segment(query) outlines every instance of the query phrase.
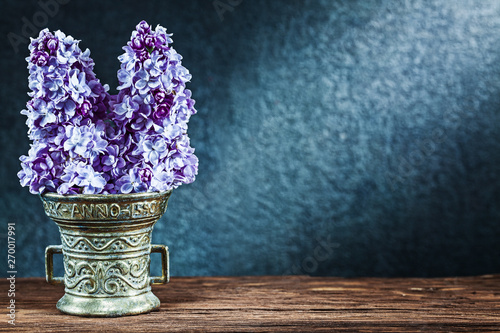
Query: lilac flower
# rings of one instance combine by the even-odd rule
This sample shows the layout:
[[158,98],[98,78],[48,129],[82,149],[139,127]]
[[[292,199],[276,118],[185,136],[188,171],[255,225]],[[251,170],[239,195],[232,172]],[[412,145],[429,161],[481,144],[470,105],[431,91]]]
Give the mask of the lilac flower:
[[143,183],[149,183],[151,180],[153,175],[152,170],[148,167],[146,166],[141,169],[139,169],[138,173],[140,178]]
[[62,183],[57,189],[57,193],[61,195],[68,194],[73,194],[70,192],[71,186],[71,185],[67,183]]
[[157,105],[153,114],[153,119],[157,121],[163,120],[168,114],[170,110],[170,109],[167,104],[159,104],[161,105]]
[[171,170],[167,171],[161,168],[157,168],[154,172],[153,177],[151,180],[151,185],[155,190],[160,191],[165,191],[172,188],[172,185],[175,178],[173,173]]
[[121,83],[119,87],[116,89],[121,90],[130,87],[133,85],[133,76],[131,72],[123,69],[122,69],[118,71],[118,78]]
[[51,175],[51,171],[54,165],[53,161],[52,160],[49,156],[45,155],[46,156],[41,156],[32,161],[32,168],[37,174],[38,175],[44,177],[49,176]]
[[34,123],[40,125],[38,126],[44,127],[48,124],[57,122],[57,118],[54,111],[54,104],[50,100],[49,104],[42,99],[37,99],[32,103],[28,103],[27,106],[29,111],[28,116],[32,119]]
[[46,191],[51,192],[55,192],[56,190],[56,185],[52,179],[48,177],[44,177],[42,176],[35,182],[31,183],[30,188],[30,192],[34,194],[42,193]]
[[166,91],[173,91],[175,87],[174,76],[174,74],[171,69],[171,66],[169,66],[168,70],[164,72],[160,78],[160,80],[162,84],[162,88]]
[[174,124],[170,123],[166,126],[165,123],[163,127],[159,126],[157,126],[158,132],[162,134],[169,142],[172,142],[176,140],[181,137],[182,133],[182,129],[180,125],[178,124]]
[[78,164],[76,169],[77,175],[74,179],[76,185],[83,188],[82,194],[91,194],[100,193],[106,184],[106,181],[102,175],[98,173],[89,165],[84,165],[81,163]]
[[[91,50],[87,49],[82,53],[81,53],[79,57],[79,61],[85,69],[90,69],[93,67],[94,63],[93,59],[90,56],[90,51]],[[91,74],[91,71],[90,72]]]
[[156,166],[161,158],[164,158],[168,152],[167,147],[165,140],[162,136],[157,136],[155,137],[149,137],[144,140],[143,141],[140,147],[142,150],[142,154],[146,162],[151,162],[153,166]]
[[143,37],[142,35],[138,35],[133,38],[132,37],[131,43],[131,47],[136,50],[140,50],[141,49],[145,46]]
[[92,144],[90,149],[91,153],[91,158],[95,160],[97,156],[103,154],[106,150],[107,144],[108,146],[108,141],[100,136],[104,133],[97,128],[95,129],[97,130],[93,131]]
[[134,98],[129,97],[131,96],[126,95],[121,103],[117,104],[115,109],[114,111],[117,116],[117,119],[122,120],[125,118],[129,119],[133,117],[134,113],[138,111],[139,109],[139,104],[140,98],[135,98],[138,96],[134,96]]
[[[92,109],[92,105],[88,100],[84,100],[81,104],[78,109],[80,115],[84,116],[84,117],[89,115],[89,114]],[[68,114],[68,112],[65,113]]]
[[44,96],[44,79],[43,72],[39,71],[39,72],[30,73],[28,87],[33,91],[27,94],[30,95],[28,96],[35,98],[40,98]]
[[154,45],[157,47],[160,48],[168,49],[168,44],[173,43],[173,41],[170,37],[173,35],[167,33],[165,28],[159,25],[155,28],[155,31],[156,35],[158,40],[159,38],[158,44]]
[[85,73],[80,71],[76,69],[70,70],[68,84],[67,88],[69,93],[70,93],[72,98],[76,103],[81,104],[83,103],[85,97],[88,97],[92,91],[86,83],[85,78]]
[[85,157],[88,153],[88,147],[92,139],[93,135],[90,131],[85,131],[79,127],[71,126],[67,126],[66,129],[66,137],[68,138],[64,143],[64,150],[73,152],[78,155]]
[[136,55],[139,61],[143,62],[148,59],[149,59],[149,50],[147,48],[143,48],[143,49],[136,50]]
[[73,37],[69,36],[66,37],[66,35],[60,31],[55,31],[55,35],[60,41],[60,45],[57,51],[57,61],[61,64],[68,64],[70,65],[77,61],[79,53],[81,52],[77,46],[77,42]]
[[59,44],[58,39],[54,38],[50,38],[46,43],[47,48],[51,51],[53,51],[57,50]]
[[[64,167],[63,173],[60,178],[64,183],[62,184],[67,184],[66,191],[62,189],[60,190],[65,193],[69,187],[75,185],[75,178],[77,177],[78,173],[78,163],[73,162],[68,164]],[[81,163],[80,167],[84,165],[84,162],[78,162]]]
[[142,20],[137,26],[137,32],[140,34],[146,34],[150,32],[151,30],[150,26],[149,25],[146,21]]
[[125,52],[125,54],[119,56],[118,58],[121,63],[122,63],[123,69],[129,72],[133,70],[134,69],[136,64],[139,60],[136,56],[135,49],[132,47],[127,45],[122,48]]
[[150,90],[153,90],[159,87],[161,83],[158,78],[151,75],[147,70],[143,69],[142,69],[138,71],[134,77],[135,82],[134,87],[134,88],[138,90],[141,95],[147,94]]
[[144,69],[153,77],[157,77],[161,75],[165,69],[165,65],[166,65],[165,61],[163,60],[163,56],[156,51],[155,51],[151,54],[151,58],[148,59],[144,61]]
[[129,128],[134,132],[145,132],[149,130],[153,125],[153,121],[150,117],[151,111],[150,105],[144,104],[140,106],[139,111],[133,122],[130,123],[128,128]]
[[22,162],[21,167],[22,165],[22,170],[20,170],[17,174],[18,177],[22,186],[29,186],[37,176],[37,173],[27,164]]
[[60,102],[65,96],[66,92],[64,89],[65,82],[62,76],[58,76],[59,72],[54,72],[44,77],[45,80],[43,84],[43,89],[44,87],[46,97],[52,101],[56,103]]
[[167,96],[167,94],[162,90],[157,90],[154,94],[154,100],[158,103],[162,103],[165,99]]
[[120,150],[117,145],[109,145],[106,149],[107,155],[104,155],[101,160],[103,165],[103,172],[110,172],[114,176],[118,176],[121,172],[121,170],[125,167],[126,163],[123,157],[119,156]]
[[62,110],[64,112],[60,115],[62,116],[64,115],[65,116],[60,119],[58,119],[62,122],[64,122],[68,120],[74,116],[75,114],[76,105],[74,101],[73,100],[68,98],[68,99],[61,101],[57,104],[58,109]]
[[92,160],[99,154],[104,152],[107,145],[107,141],[101,138],[102,132],[96,130],[95,125],[89,125],[85,126],[67,126],[65,136],[66,134],[67,139],[64,143],[64,150],[70,152],[70,156],[75,157],[80,156],[86,159],[91,158]]
[[39,51],[40,52],[37,52],[32,56],[31,61],[38,66],[42,66],[46,65],[49,59],[49,55],[47,53]]
[[147,186],[142,180],[140,176],[138,168],[130,169],[128,174],[120,178],[117,183],[120,188],[120,193],[129,193],[133,192],[137,193],[139,192],[143,192],[147,190]]
[[[67,155],[62,151],[53,151],[49,153],[49,155],[52,160],[56,165],[61,166],[66,162]],[[54,169],[54,176],[60,176],[62,172],[62,168],[58,168],[60,167]]]
[[147,34],[144,38],[144,45],[148,50],[153,48],[155,45],[156,40],[155,36]]

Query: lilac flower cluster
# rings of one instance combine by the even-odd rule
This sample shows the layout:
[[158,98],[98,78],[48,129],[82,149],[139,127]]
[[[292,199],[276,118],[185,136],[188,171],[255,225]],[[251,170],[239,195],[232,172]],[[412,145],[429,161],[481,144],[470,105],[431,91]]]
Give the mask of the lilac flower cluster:
[[53,34],[46,29],[30,44],[31,55],[27,58],[29,71],[30,101],[21,113],[27,116],[28,133],[32,143],[28,156],[20,156],[22,170],[18,173],[22,186],[29,186],[31,193],[55,192],[62,194],[108,194],[171,190],[184,183],[193,183],[198,167],[198,161],[187,135],[187,126],[190,116],[196,113],[190,91],[184,87],[191,77],[188,70],[181,65],[182,57],[169,45],[172,41],[171,34],[167,34],[165,28],[158,26],[153,31],[146,22],[142,21],[137,26],[130,41],[124,48],[125,53],[119,57],[122,66],[118,72],[120,94],[113,96],[108,94],[108,86],[100,83],[93,72],[93,64],[89,50],[82,52],[78,45],[79,41],[58,31]]
[[102,131],[110,98],[107,85],[102,85],[93,72],[94,65],[88,49],[83,53],[79,47],[79,41],[57,30],[53,35],[46,29],[41,31],[38,39],[33,39],[29,47],[31,55],[28,59],[30,100],[27,104],[27,109],[20,112],[27,116],[28,134],[32,142],[28,156],[20,157],[22,169],[18,174],[23,186],[29,186],[31,193],[41,193],[45,191],[64,193],[100,193],[106,185],[105,177],[93,168],[107,144]]
[[154,30],[143,20],[137,26],[128,43],[123,49],[125,53],[119,57],[121,65],[118,75],[120,92],[112,105],[113,117],[117,126],[115,130],[119,133],[114,145],[120,149],[118,156],[125,156],[126,170],[124,174],[117,173],[117,185],[122,193],[139,192],[144,190],[163,191],[177,187],[182,184],[193,182],[197,173],[198,160],[194,154],[194,149],[190,147],[187,131],[190,116],[196,112],[190,90],[186,89],[186,83],[192,78],[188,70],[180,64],[182,57],[168,44],[172,43],[171,34],[167,34],[166,29],[158,25]]

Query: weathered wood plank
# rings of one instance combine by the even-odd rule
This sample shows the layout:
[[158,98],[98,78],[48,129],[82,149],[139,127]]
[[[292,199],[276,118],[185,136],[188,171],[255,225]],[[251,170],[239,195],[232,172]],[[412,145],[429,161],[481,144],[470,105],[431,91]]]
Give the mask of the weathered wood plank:
[[4,278],[0,283],[0,291],[3,316],[0,320],[0,331],[39,332],[92,332],[96,331],[111,332],[222,331],[303,331],[376,332],[432,332],[447,331],[460,332],[471,331],[500,332],[500,275],[489,276],[429,279],[414,278],[402,279],[364,278],[347,279],[341,278],[317,278],[300,276],[276,277],[186,277],[172,278],[170,284],[152,288],[163,304],[160,310],[149,314],[128,317],[103,319],[75,317],[62,314],[54,306],[63,293],[63,288],[48,285],[41,278],[19,278],[16,282],[16,327],[7,324],[6,308],[8,284]]

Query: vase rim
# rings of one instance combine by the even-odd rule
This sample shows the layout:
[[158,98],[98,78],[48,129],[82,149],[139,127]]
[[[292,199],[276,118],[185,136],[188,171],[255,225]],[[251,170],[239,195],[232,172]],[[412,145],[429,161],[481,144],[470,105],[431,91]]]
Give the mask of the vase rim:
[[169,196],[173,190],[169,190],[162,192],[149,192],[131,193],[109,194],[80,194],[62,195],[55,192],[47,192],[39,194],[40,198],[49,198],[59,200],[69,200],[71,201],[81,199],[93,201],[94,200],[98,200],[133,199],[147,199],[156,197]]

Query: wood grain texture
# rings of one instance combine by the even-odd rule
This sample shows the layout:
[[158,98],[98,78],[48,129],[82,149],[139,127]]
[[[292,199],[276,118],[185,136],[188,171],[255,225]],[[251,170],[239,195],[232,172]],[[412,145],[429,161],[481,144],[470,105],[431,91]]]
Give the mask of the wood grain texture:
[[444,278],[425,279],[419,278],[345,278],[289,276],[215,277],[174,277],[168,285],[153,287],[154,293],[160,298],[162,305],[159,311],[137,316],[104,319],[75,317],[62,314],[54,306],[63,293],[63,288],[49,285],[41,278],[19,278],[16,282],[16,327],[7,324],[6,312],[8,284],[5,278],[0,282],[2,311],[0,331],[23,332],[102,332],[233,331],[312,331],[365,332],[463,332],[467,331],[500,332],[500,274],[476,277]]

